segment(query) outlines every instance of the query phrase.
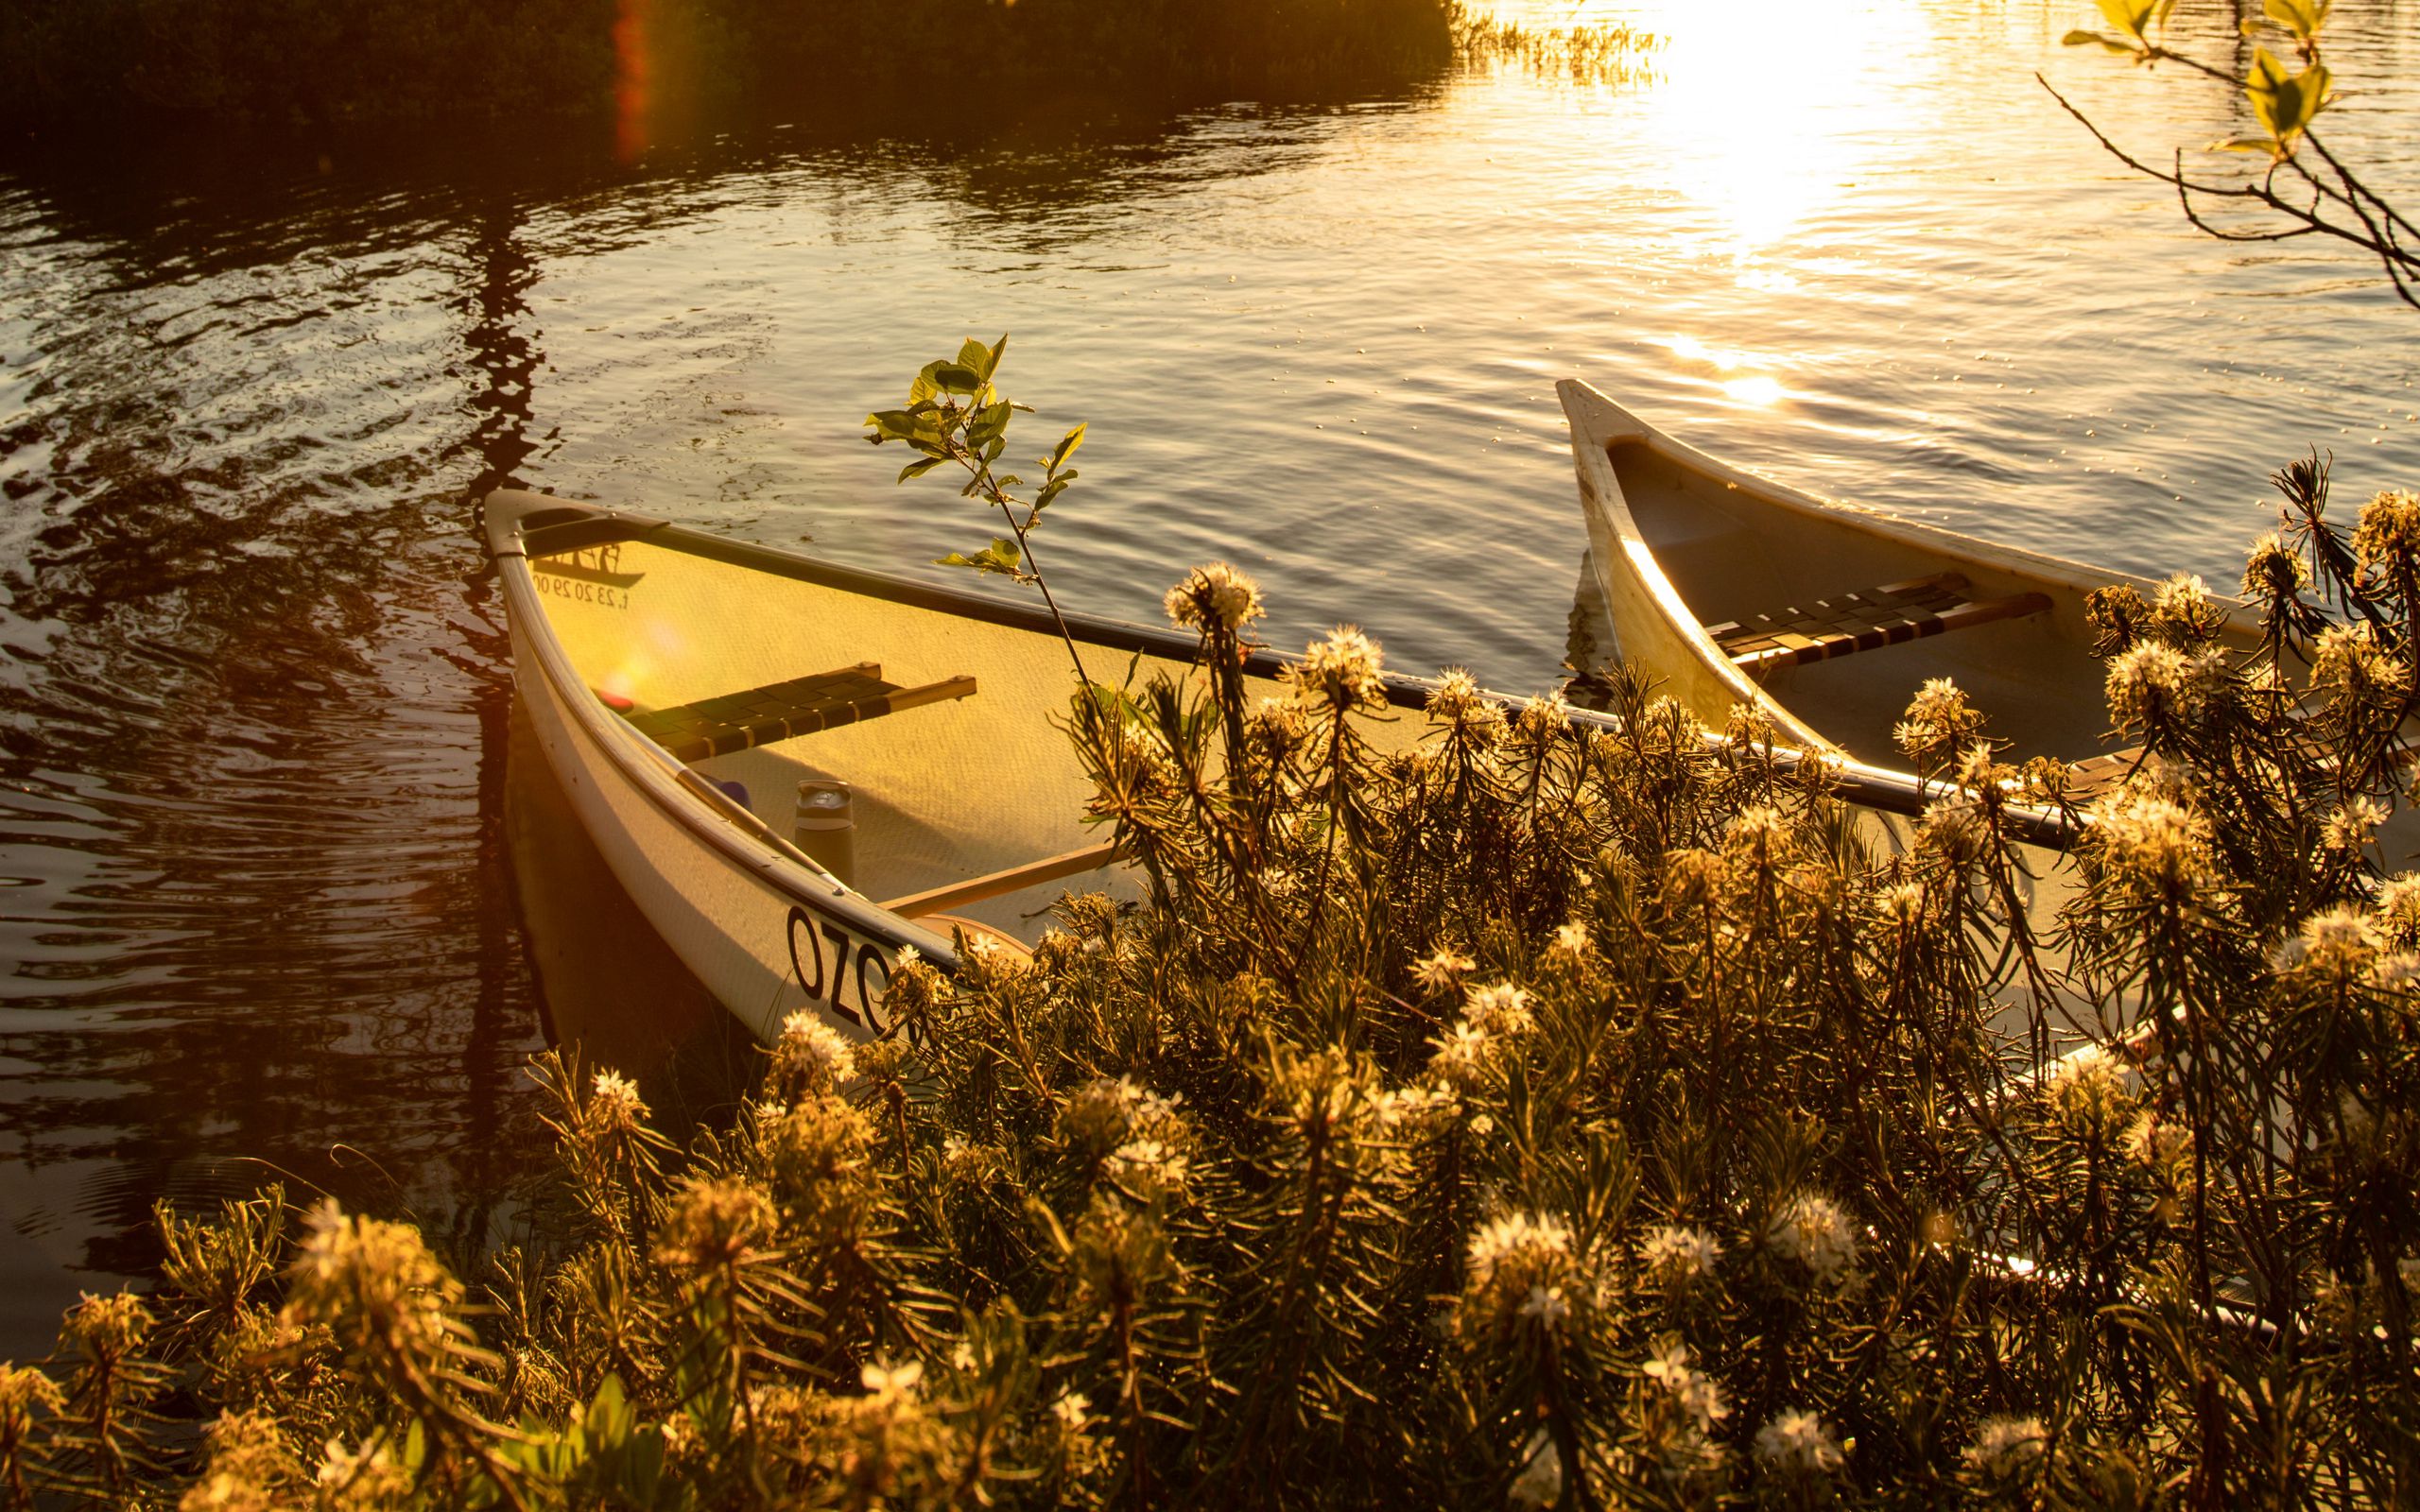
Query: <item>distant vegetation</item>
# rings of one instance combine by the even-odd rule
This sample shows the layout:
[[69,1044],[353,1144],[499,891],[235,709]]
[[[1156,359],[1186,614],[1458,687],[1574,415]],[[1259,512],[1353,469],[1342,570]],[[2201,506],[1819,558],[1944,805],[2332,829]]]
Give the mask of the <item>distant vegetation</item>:
[[1408,80],[1436,73],[1454,55],[1453,0],[0,0],[0,116],[46,123],[143,111],[308,121],[614,110],[625,60],[645,68],[648,89],[689,98],[801,97],[889,83],[917,90],[936,129],[973,129],[1015,95],[1147,86],[1160,91],[1281,94]]

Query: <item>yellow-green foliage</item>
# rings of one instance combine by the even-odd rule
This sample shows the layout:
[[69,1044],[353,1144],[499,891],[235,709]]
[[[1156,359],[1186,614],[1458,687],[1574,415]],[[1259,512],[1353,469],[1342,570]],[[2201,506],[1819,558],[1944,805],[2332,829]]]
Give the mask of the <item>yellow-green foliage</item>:
[[[1380,686],[1377,647],[1343,629],[1306,651],[1288,699],[1245,706],[1236,673],[1259,597],[1231,567],[1196,571],[1167,599],[1204,649],[1191,682],[1086,694],[1068,721],[1112,823],[1150,878],[1141,907],[1073,897],[1028,959],[972,941],[954,979],[911,961],[893,981],[894,1039],[856,1045],[806,1014],[790,1021],[736,1122],[676,1152],[619,1074],[543,1061],[572,1202],[543,1247],[455,1278],[410,1228],[267,1196],[197,1224],[162,1211],[169,1261],[156,1292],[79,1305],[49,1368],[0,1367],[0,1501],[260,1507],[1253,1506],[2409,1505],[2420,1492],[2412,1314],[2420,1279],[2420,881],[2377,875],[2377,805],[2402,782],[2420,575],[2420,503],[2383,494],[2347,534],[2324,520],[2324,470],[2280,473],[2290,509],[2246,572],[2270,636],[2247,660],[2220,648],[2220,608],[2196,582],[2098,601],[2115,721],[2149,747],[2134,777],[2092,803],[2057,933],[2026,933],[2009,805],[2068,802],[2064,768],[2005,769],[1956,688],[1925,688],[1900,733],[1941,798],[1895,848],[1743,717],[1710,744],[1675,705],[1617,680],[1613,726],[1576,721],[1556,698],[1502,706],[1457,673],[1437,685],[1417,754],[1380,756],[1362,738]],[[205,1417],[199,1445],[156,1418],[175,1389]]]

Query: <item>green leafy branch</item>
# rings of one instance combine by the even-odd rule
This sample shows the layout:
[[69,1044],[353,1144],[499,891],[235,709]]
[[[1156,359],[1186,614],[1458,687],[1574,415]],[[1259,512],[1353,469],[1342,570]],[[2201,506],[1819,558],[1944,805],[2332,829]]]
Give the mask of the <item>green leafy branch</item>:
[[[2264,45],[2256,45],[2240,75],[2174,51],[2163,40],[2178,0],[2097,0],[2108,30],[2072,29],[2063,39],[2067,45],[2096,46],[2144,66],[2166,61],[2241,88],[2262,133],[2221,140],[2211,149],[2269,155],[2265,171],[2247,182],[2218,182],[2188,177],[2179,149],[2166,169],[2144,162],[2122,149],[2039,74],[2036,80],[2114,156],[2135,171],[2172,186],[2187,221],[2207,234],[2229,241],[2278,241],[2315,233],[2349,242],[2377,257],[2394,292],[2408,304],[2420,309],[2420,228],[2379,195],[2311,129],[2320,114],[2345,97],[2334,88],[2334,77],[2324,60],[2322,39],[2333,0],[2264,0],[2262,14],[2240,23],[2243,35],[2282,38],[2301,66],[2293,68]],[[2284,226],[2256,230],[2214,225],[2204,214],[2208,201],[2236,201],[2284,218]]]
[[1062,635],[1080,681],[1090,684],[1066,621],[1056,603],[1030,542],[1045,512],[1081,474],[1070,462],[1084,439],[1086,426],[1080,422],[1064,434],[1046,455],[1035,459],[1045,472],[1028,500],[1009,491],[1026,485],[1022,476],[994,471],[1006,449],[1010,424],[1015,413],[1032,409],[1000,396],[994,381],[1009,340],[1006,335],[990,347],[968,337],[955,358],[927,363],[912,381],[906,408],[875,411],[865,418],[870,444],[902,441],[921,455],[902,468],[895,482],[901,484],[952,463],[969,474],[959,494],[997,507],[1010,532],[971,554],[956,552],[936,559],[938,565],[961,567],[1038,586]]

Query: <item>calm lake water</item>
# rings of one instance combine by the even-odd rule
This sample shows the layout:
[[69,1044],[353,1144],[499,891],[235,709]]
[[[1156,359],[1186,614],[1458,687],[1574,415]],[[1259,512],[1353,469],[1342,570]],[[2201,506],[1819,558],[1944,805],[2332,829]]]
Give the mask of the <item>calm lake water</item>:
[[[2420,481],[2420,325],[2357,256],[2308,242],[2227,246],[2194,235],[2159,191],[2117,168],[2031,78],[2036,68],[2152,157],[2247,129],[2226,90],[2058,46],[2089,5],[1939,0],[1701,5],[1673,0],[1538,13],[1634,21],[1671,38],[1644,79],[1612,85],[1486,68],[1401,97],[1158,112],[1079,103],[1007,126],[995,146],[799,119],[701,131],[650,126],[7,147],[0,157],[0,1357],[41,1354],[60,1307],[147,1263],[149,1203],[243,1192],[268,1176],[436,1221],[465,1240],[510,1224],[545,1146],[522,1063],[546,1040],[533,954],[556,1006],[615,1044],[717,1033],[553,816],[544,775],[515,749],[501,611],[470,529],[470,499],[504,478],[898,570],[984,539],[984,520],[942,487],[898,489],[854,422],[965,335],[1015,334],[1004,378],[1044,428],[1091,422],[1083,476],[1044,542],[1066,598],[1141,618],[1185,564],[1222,556],[1262,578],[1281,646],[1349,617],[1412,670],[1461,662],[1517,691],[1555,679],[1584,548],[1553,380],[1577,374],[1705,447],[1794,483],[2110,566],[2231,578],[2271,469],[2313,446],[2334,453],[2341,502]],[[2406,0],[2342,0],[2340,74],[2362,88],[2331,134],[2420,204],[2420,9]]]

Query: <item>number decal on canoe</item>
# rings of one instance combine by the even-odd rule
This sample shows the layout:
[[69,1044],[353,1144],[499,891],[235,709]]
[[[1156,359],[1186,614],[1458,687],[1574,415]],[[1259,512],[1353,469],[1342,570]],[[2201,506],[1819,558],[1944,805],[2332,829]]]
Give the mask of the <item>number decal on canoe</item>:
[[[890,962],[878,951],[870,946],[859,950],[855,975],[859,1005],[863,1009],[868,1026],[879,1035],[886,1028],[875,1019],[874,1003],[877,996],[886,994],[891,974]],[[881,986],[870,994],[865,974],[870,965],[879,970]]]
[[[788,945],[795,979],[805,991],[810,1001],[822,995],[826,975],[821,944],[815,934],[813,917],[801,907],[793,906],[788,915]],[[815,962],[814,979],[810,983],[800,951],[800,933],[804,925],[808,949]]]
[[[856,939],[840,926],[794,904],[787,918],[788,948],[795,980],[811,1002],[821,1000],[838,1016],[879,1034],[882,1028],[874,1005],[887,990],[893,969],[881,946]],[[846,1001],[848,987],[855,985],[855,1005]],[[877,973],[877,982],[868,983],[869,968]]]

